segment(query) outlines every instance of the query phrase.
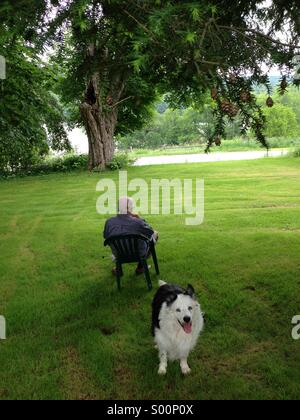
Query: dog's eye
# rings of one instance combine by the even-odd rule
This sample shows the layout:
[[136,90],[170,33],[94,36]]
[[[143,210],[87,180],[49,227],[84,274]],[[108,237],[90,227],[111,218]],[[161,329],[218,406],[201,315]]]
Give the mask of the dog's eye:
[[176,312],[180,313],[181,311],[182,310],[178,308],[177,310],[176,308]]
[[191,311],[193,310],[193,307],[189,307],[188,310]]

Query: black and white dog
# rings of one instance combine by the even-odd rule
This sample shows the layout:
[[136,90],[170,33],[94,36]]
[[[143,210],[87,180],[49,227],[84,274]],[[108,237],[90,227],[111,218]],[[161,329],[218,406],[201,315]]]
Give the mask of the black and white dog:
[[159,352],[160,364],[158,373],[161,375],[166,375],[168,360],[172,361],[176,360],[180,361],[181,370],[184,375],[191,373],[187,361],[189,354],[195,346],[202,330],[204,326],[204,320],[200,305],[196,299],[194,288],[190,284],[186,290],[178,286],[168,284],[161,281],[159,283],[160,287],[155,296],[152,305],[152,332]]

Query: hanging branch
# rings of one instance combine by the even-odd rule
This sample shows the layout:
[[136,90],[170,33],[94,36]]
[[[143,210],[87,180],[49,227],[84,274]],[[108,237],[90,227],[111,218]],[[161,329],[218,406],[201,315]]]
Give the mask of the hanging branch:
[[273,43],[284,47],[288,47],[294,49],[300,49],[300,45],[296,45],[288,43],[284,43],[280,41],[275,39],[272,37],[257,30],[250,28],[235,27],[231,26],[217,25],[221,29],[227,30],[234,31],[241,34],[246,36],[245,32],[250,32],[263,38]]

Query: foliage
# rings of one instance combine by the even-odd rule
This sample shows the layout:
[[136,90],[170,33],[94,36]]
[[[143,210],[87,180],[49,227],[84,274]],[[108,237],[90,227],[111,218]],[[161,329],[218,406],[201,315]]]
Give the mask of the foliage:
[[[16,39],[12,42],[8,41],[0,46],[0,54],[6,58],[7,68],[7,78],[0,81],[0,170],[14,170],[32,165],[41,157],[47,155],[50,148],[58,151],[71,149],[64,126],[65,121],[64,113],[57,96],[50,91],[54,75],[48,65],[41,60],[30,46],[24,45],[22,39]],[[4,39],[1,30],[0,32],[0,41]]]
[[112,161],[108,163],[108,169],[115,171],[128,168],[130,166],[134,163],[134,159],[130,157],[129,156],[128,154],[124,154],[118,153],[117,155],[116,153]]
[[268,108],[263,109],[265,114],[267,122],[266,127],[266,135],[269,137],[292,137],[300,134],[300,127],[298,126],[296,116],[293,110],[286,106],[281,104],[276,104],[272,109]]
[[[293,70],[293,58],[298,50],[300,27],[298,16],[299,0],[273,0],[271,5],[266,7],[261,0],[246,2],[232,0],[229,8],[227,3],[221,0],[209,1],[172,0],[165,2],[158,0],[143,1],[129,0],[70,0],[64,3],[53,0],[25,0],[11,1],[7,0],[1,5],[0,22],[6,31],[10,34],[14,46],[19,36],[36,49],[52,46],[55,50],[54,65],[60,75],[56,89],[62,96],[77,124],[83,123],[77,110],[83,100],[96,109],[101,121],[110,122],[108,141],[112,142],[114,132],[122,134],[138,129],[150,119],[152,106],[158,94],[167,93],[167,101],[173,107],[181,108],[202,107],[210,92],[214,101],[215,124],[208,137],[208,148],[226,134],[227,120],[232,121],[238,114],[242,133],[246,133],[251,128],[261,145],[268,146],[264,130],[266,120],[253,92],[254,83],[264,85],[267,92],[271,93],[270,84],[265,69],[277,64],[282,72],[279,92],[284,93]],[[278,32],[289,33],[289,42],[278,39]],[[115,128],[115,118],[118,123]]]
[[[298,41],[300,29],[296,14],[298,4],[296,0],[281,1],[274,0],[270,7],[262,7],[261,1],[243,2],[233,0],[229,7],[223,2],[173,0],[168,2],[154,1],[141,2],[120,0],[92,2],[88,0],[74,0],[60,6],[56,17],[50,24],[46,38],[64,42],[57,56],[57,60],[62,67],[67,69],[63,83],[65,98],[78,103],[92,75],[96,72],[101,83],[101,94],[100,101],[105,110],[110,93],[117,80],[122,80],[124,87],[122,102],[119,106],[119,129],[122,133],[138,128],[139,123],[147,120],[147,110],[155,98],[155,90],[168,93],[168,102],[175,107],[200,106],[206,100],[208,91],[215,90],[215,105],[216,120],[215,129],[208,140],[211,145],[216,136],[225,135],[226,119],[232,120],[232,114],[240,114],[241,129],[244,133],[249,127],[254,131],[259,142],[266,146],[266,141],[263,131],[265,119],[252,94],[253,83],[264,84],[268,92],[270,88],[268,78],[261,64],[269,66],[276,64],[289,76],[293,68],[292,61]],[[291,44],[284,43],[276,38],[278,30],[284,27],[289,27]],[[62,31],[64,24],[70,29],[65,37]],[[70,46],[70,53],[65,55],[66,44]],[[265,26],[269,29],[266,37]]]
[[297,158],[300,158],[300,147],[294,150],[292,155]]
[[[164,101],[156,106],[156,112],[153,121],[142,129],[128,135],[118,137],[118,144],[120,148],[128,149],[132,148],[137,149],[152,149],[159,148],[163,146],[183,146],[186,144],[202,143],[213,134],[215,127],[215,117],[211,109],[211,105],[207,104],[201,109],[187,108],[189,109],[172,110]],[[298,89],[290,89],[284,97],[278,94],[274,95],[275,106],[272,109],[265,106],[267,96],[264,94],[257,94],[257,102],[262,108],[266,121],[265,133],[268,138],[269,147],[289,147],[294,144],[289,139],[300,135],[300,95]],[[237,116],[226,123],[224,133],[227,139],[231,139],[240,137],[241,118]],[[253,137],[254,133],[248,130],[246,138]],[[254,147],[252,141],[250,147]],[[283,140],[287,137],[288,141]],[[227,143],[228,140],[222,143]]]
[[5,179],[12,178],[17,176],[42,175],[59,172],[70,172],[76,170],[84,170],[87,168],[88,160],[88,155],[80,155],[68,154],[64,156],[48,158],[29,166],[25,169],[26,168],[20,168],[14,172],[10,171],[0,171],[0,177]]
[[[209,105],[204,106],[202,110],[191,108],[173,110],[167,107],[163,113],[160,109],[165,108],[165,104],[158,104],[156,113],[152,121],[141,130],[138,130],[131,134],[123,136],[118,136],[118,147],[127,149],[134,148],[146,148],[153,149],[165,146],[178,146],[188,144],[204,144],[214,130],[215,124],[214,116]],[[240,134],[239,121],[235,120],[227,123],[226,129],[226,133],[228,137],[232,138]]]
[[[166,4],[160,2],[162,7],[152,12],[146,27],[151,34],[148,38],[147,47],[143,48],[144,53],[143,62],[151,61],[150,50],[160,56],[160,67],[162,71],[154,73],[154,77],[164,91],[170,92],[168,100],[173,106],[188,106],[201,103],[207,91],[211,93],[216,105],[215,112],[216,116],[215,131],[209,136],[208,148],[221,136],[226,135],[226,120],[231,120],[238,114],[240,118],[242,134],[251,128],[262,145],[267,146],[264,130],[265,119],[253,93],[254,83],[263,84],[268,92],[270,88],[268,77],[260,63],[264,63],[270,68],[275,62],[282,70],[283,74],[290,74],[292,70],[292,61],[296,48],[291,45],[285,44],[276,39],[276,31],[284,24],[289,27],[294,46],[299,42],[299,20],[290,11],[297,11],[297,1],[289,1],[287,5],[275,0],[269,8],[262,7],[261,2],[248,2],[232,1],[229,8],[224,2],[193,2],[171,1]],[[282,91],[286,90],[286,77],[280,80]],[[269,27],[268,36],[265,36],[265,27]]]
[[184,110],[173,110],[169,109],[163,114],[157,113],[153,121],[142,130],[134,132],[134,133],[123,138],[119,138],[118,146],[127,148],[131,147],[136,148],[156,148],[163,145],[178,145],[186,143],[199,142],[200,134],[200,123],[199,112],[192,109]]

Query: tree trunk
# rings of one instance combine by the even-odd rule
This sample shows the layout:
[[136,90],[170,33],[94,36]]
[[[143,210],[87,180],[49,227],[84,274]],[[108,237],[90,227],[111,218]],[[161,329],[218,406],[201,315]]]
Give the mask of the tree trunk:
[[81,106],[81,112],[88,138],[89,146],[89,170],[96,169],[104,170],[108,164],[112,159],[114,155],[114,134],[117,121],[117,114],[116,110],[113,110],[107,114],[101,113],[101,109],[95,105],[91,105],[84,101]]
[[99,91],[99,79],[98,75],[94,75],[90,81],[86,93],[84,102],[81,105],[81,114],[85,127],[89,143],[89,170],[97,169],[104,170],[112,159],[114,155],[114,135],[117,123],[118,113],[117,108],[117,104],[123,92],[124,84],[119,82],[113,81],[111,88],[111,94],[106,98],[102,98]]

